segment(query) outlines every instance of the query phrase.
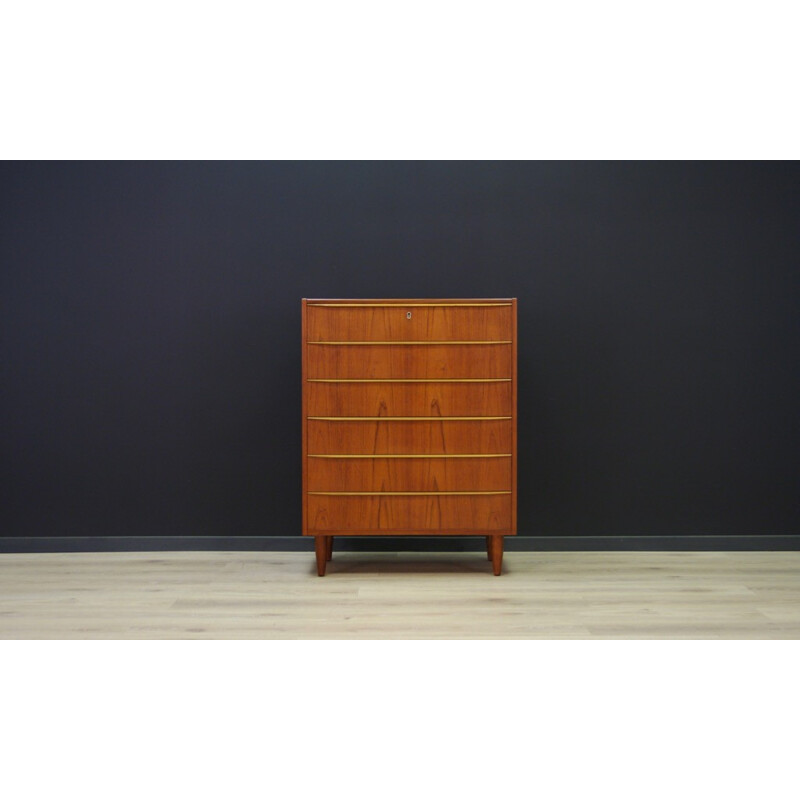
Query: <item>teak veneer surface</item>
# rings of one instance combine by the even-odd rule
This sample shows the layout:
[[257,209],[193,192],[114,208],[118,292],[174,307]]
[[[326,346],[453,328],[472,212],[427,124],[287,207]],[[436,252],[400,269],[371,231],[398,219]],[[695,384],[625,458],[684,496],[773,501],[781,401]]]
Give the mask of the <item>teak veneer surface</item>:
[[307,386],[309,415],[399,416],[454,416],[471,415],[477,410],[488,416],[513,414],[513,386],[510,381],[494,383],[311,383]]
[[422,422],[395,421],[343,422],[309,420],[307,424],[309,453],[377,454],[382,453],[407,454],[420,453],[424,454],[507,453],[512,452],[513,442],[513,423],[507,420]]
[[[308,341],[343,340],[510,340],[512,336],[513,307],[509,305],[501,306],[417,307],[400,305],[393,306],[349,308],[343,313],[343,308],[308,305]],[[411,319],[406,318],[411,312]]]
[[434,379],[441,378],[510,378],[512,371],[512,350],[510,344],[494,344],[440,345],[420,346],[404,344],[384,345],[323,345],[307,344],[307,376],[311,379],[400,378]]
[[511,524],[510,509],[510,494],[464,496],[440,495],[411,497],[383,496],[350,497],[330,496],[319,496],[311,494],[308,498],[310,527],[312,531],[360,534],[386,531],[411,533],[418,532],[440,535],[479,533],[483,535],[488,531],[508,532]]
[[490,458],[438,459],[393,459],[376,457],[371,459],[321,458],[310,458],[307,468],[308,491],[415,491],[469,490],[478,487],[484,490],[512,490],[511,457]]

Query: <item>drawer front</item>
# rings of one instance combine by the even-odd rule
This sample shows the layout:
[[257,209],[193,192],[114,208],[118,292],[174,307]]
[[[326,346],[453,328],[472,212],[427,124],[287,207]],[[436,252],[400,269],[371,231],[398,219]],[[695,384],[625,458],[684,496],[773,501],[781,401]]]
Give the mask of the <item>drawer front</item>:
[[307,440],[308,454],[433,454],[512,454],[513,429],[511,420],[455,421],[435,422],[375,421],[353,421],[347,422],[309,419],[307,423]]
[[512,486],[511,473],[511,460],[510,456],[455,458],[450,457],[382,458],[310,457],[308,463],[308,491],[437,491],[510,490]]
[[308,343],[307,349],[307,380],[321,380],[408,379],[415,380],[494,379],[512,377],[512,347],[506,344],[473,345],[330,345]]
[[307,308],[308,341],[384,341],[425,340],[432,341],[455,340],[512,340],[512,308],[510,303],[463,306],[445,305],[416,305],[410,302],[409,305],[364,305],[360,306],[309,304]]
[[425,496],[352,496],[318,495],[309,493],[307,498],[309,531],[314,533],[337,532],[369,533],[374,532],[422,532],[452,534],[476,532],[507,531],[511,528],[511,494],[462,496],[445,495]]
[[495,382],[463,383],[341,383],[312,382],[307,385],[308,415],[337,416],[410,416],[511,415],[513,411],[512,384],[509,379],[499,379]]

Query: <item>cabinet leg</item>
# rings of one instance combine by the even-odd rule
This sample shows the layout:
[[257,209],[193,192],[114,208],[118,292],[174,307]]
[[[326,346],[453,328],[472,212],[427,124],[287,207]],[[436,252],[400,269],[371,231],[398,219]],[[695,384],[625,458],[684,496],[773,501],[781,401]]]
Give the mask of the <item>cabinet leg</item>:
[[492,559],[492,536],[485,536],[486,540],[487,558],[490,562]]
[[492,539],[491,549],[493,572],[495,576],[499,576],[501,574],[503,553],[503,535],[494,535],[490,538]]
[[326,569],[328,546],[327,539],[329,537],[321,536],[315,536],[315,548],[318,576],[321,577],[325,575]]
[[327,536],[327,561],[332,560],[333,544],[334,537],[332,536]]

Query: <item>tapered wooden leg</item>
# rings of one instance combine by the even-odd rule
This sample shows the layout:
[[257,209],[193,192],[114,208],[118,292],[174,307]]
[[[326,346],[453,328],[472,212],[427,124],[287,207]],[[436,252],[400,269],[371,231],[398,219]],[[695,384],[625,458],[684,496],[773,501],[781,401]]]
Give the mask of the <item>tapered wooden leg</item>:
[[499,576],[501,574],[503,553],[503,535],[494,535],[491,537],[492,541],[491,551],[492,549],[492,560],[493,572],[495,576]]
[[331,561],[333,549],[333,544],[334,536],[327,536],[327,561]]
[[490,562],[492,559],[492,536],[485,536],[486,540],[487,558]]
[[321,577],[325,575],[328,549],[327,537],[323,536],[315,536],[315,549],[318,574]]

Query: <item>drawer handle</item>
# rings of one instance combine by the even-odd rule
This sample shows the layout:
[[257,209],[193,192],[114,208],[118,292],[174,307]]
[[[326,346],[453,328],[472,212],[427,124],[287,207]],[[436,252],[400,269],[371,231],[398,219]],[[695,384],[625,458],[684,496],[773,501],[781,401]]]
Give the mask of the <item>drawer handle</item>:
[[307,420],[328,421],[362,421],[393,422],[397,421],[410,422],[420,421],[425,422],[434,422],[457,421],[511,420],[513,416],[308,416]]
[[466,302],[462,303],[456,302],[424,303],[372,303],[368,302],[360,303],[335,303],[308,301],[308,307],[315,307],[354,308],[367,308],[418,307],[497,307],[512,306],[512,302]]
[[403,378],[373,379],[340,379],[336,378],[328,379],[312,379],[308,378],[306,382],[332,383],[341,384],[348,383],[494,383],[511,382],[512,378],[427,378],[423,379]]
[[484,495],[507,495],[513,493],[509,490],[503,491],[308,491],[307,495],[324,496],[451,496]]
[[431,345],[435,346],[452,345],[493,345],[497,344],[504,345],[513,344],[512,340],[370,340],[366,341],[358,340],[330,340],[326,341],[314,340],[306,343],[312,345],[349,346],[358,346],[373,345],[377,346],[404,345]]
[[511,458],[512,454],[497,453],[483,454],[451,454],[443,453],[441,454],[308,454],[308,458],[345,459],[444,459],[465,458],[469,459],[492,458]]

